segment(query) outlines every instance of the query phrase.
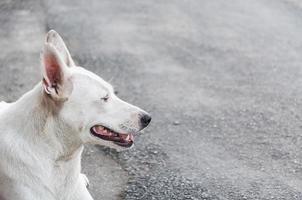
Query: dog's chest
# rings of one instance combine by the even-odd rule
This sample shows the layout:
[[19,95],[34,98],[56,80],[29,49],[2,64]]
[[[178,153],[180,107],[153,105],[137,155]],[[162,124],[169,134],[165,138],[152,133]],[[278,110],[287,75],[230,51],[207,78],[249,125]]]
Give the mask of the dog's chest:
[[[60,160],[55,162],[51,161],[45,156],[37,153],[40,150],[27,148],[26,150],[14,148],[14,150],[8,151],[8,148],[3,149],[5,146],[2,139],[1,151],[1,157],[4,162],[0,163],[0,190],[0,194],[6,193],[5,199],[13,199],[17,200],[22,199],[28,199],[18,195],[24,193],[28,193],[33,196],[29,199],[37,200],[35,199],[54,200],[65,200],[69,199],[76,189],[76,186],[78,181],[81,168],[80,164],[81,156],[81,151],[73,156],[71,159],[65,160]],[[15,193],[18,191],[19,194]]]
[[63,200],[70,199],[70,196],[75,192],[79,178],[80,173],[81,169],[81,159],[80,155],[77,155],[77,156],[67,161],[59,161],[55,164],[53,169],[52,176],[53,176],[52,183],[56,197],[56,199],[61,199]]

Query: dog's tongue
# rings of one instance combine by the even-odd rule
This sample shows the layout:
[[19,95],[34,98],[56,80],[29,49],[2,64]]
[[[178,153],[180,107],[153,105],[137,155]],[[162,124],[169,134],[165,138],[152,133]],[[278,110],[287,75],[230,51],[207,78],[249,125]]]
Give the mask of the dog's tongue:
[[93,128],[94,132],[101,136],[103,136],[110,140],[122,142],[133,142],[134,140],[133,136],[132,134],[128,134],[116,133],[107,129],[102,126],[96,126],[94,127]]
[[101,139],[111,141],[120,146],[125,147],[130,147],[133,145],[134,141],[133,135],[132,134],[118,133],[117,133],[102,126],[98,125],[92,128],[92,134],[100,138]]

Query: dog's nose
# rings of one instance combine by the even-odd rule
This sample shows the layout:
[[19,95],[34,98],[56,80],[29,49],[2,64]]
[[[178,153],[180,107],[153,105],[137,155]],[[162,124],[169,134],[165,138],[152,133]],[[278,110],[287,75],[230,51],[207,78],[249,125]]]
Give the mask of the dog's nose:
[[140,118],[142,128],[143,128],[147,127],[149,123],[150,123],[152,118],[151,117],[149,114],[144,114],[141,118],[141,120]]

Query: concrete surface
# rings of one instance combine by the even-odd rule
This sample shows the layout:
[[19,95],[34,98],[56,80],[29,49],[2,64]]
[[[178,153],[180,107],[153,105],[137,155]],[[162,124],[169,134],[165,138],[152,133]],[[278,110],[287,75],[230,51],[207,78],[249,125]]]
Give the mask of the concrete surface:
[[302,86],[302,8],[297,0],[232,0],[228,1],[218,0],[195,1],[191,0],[152,1],[142,0],[86,0],[16,1],[5,0],[0,2],[0,19],[1,23],[0,36],[0,98],[11,101],[26,91],[39,79],[39,52],[42,46],[42,38],[44,33],[51,28],[56,29],[66,41],[77,63],[95,72],[111,82],[119,92],[119,96],[128,101],[144,108],[153,114],[152,125],[136,138],[136,147],[126,152],[118,153],[112,150],[99,147],[87,147],[83,159],[83,167],[91,182],[91,191],[95,199],[165,199],[214,199],[225,200],[258,199],[295,200],[302,199],[302,121]]

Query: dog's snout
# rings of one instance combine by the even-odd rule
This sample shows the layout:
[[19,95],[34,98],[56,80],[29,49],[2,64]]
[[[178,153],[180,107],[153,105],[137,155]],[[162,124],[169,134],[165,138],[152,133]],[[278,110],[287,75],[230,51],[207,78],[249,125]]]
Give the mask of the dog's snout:
[[141,120],[140,118],[142,128],[143,128],[147,127],[149,123],[150,123],[152,118],[151,117],[149,114],[145,114],[141,116]]

